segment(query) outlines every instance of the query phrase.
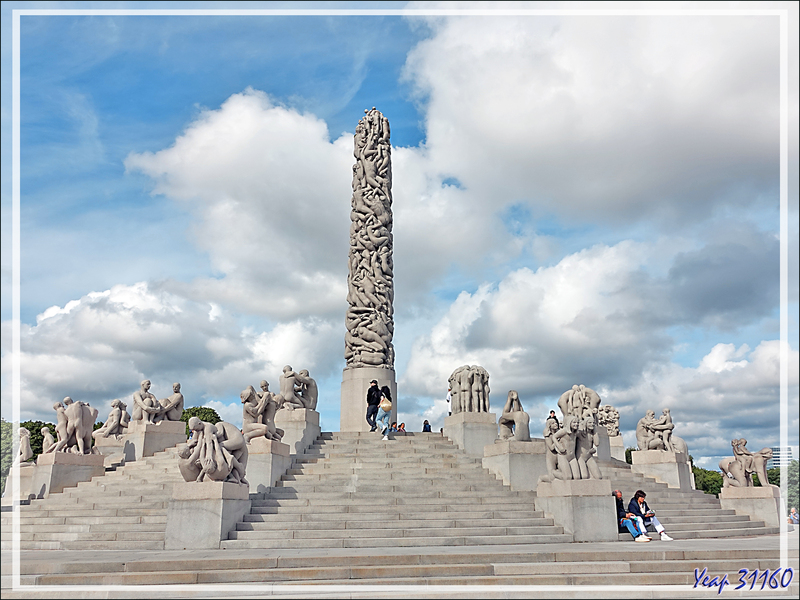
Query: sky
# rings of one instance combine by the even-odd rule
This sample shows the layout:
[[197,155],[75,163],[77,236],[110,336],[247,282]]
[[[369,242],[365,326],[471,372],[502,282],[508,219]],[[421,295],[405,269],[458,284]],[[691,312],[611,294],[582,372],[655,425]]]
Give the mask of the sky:
[[[365,109],[378,107],[392,128],[396,360],[399,419],[416,432],[427,418],[438,431],[447,412],[447,378],[462,364],[482,364],[490,374],[492,411],[499,413],[509,390],[517,390],[536,437],[562,392],[583,383],[619,410],[626,447],[635,445],[634,427],[647,410],[669,409],[697,464],[714,469],[734,438],[746,437],[751,451],[779,444],[780,264],[780,29],[777,15],[727,15],[717,9],[792,9],[789,48],[789,445],[798,445],[798,40],[796,3],[623,3],[629,13],[577,14],[583,3],[365,3],[356,6],[396,10],[374,15],[23,15],[20,24],[21,419],[53,420],[52,403],[68,395],[98,407],[102,418],[114,397],[128,401],[145,377],[161,398],[179,381],[188,406],[213,406],[225,420],[241,425],[240,391],[266,378],[275,390],[283,365],[306,370],[318,381],[322,430],[338,431],[344,344],[353,132]],[[249,2],[3,2],[2,18],[2,416],[11,419],[12,9],[285,8],[293,10],[353,8],[357,3]],[[589,3],[593,9],[614,9],[616,3]],[[529,9],[552,9],[552,14],[520,13]],[[451,14],[422,14],[445,6]]]

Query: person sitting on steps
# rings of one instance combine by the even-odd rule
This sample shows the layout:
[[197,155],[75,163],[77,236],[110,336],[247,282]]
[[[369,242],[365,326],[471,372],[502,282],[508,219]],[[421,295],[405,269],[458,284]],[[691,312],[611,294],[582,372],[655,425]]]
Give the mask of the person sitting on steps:
[[622,498],[622,494],[620,490],[614,490],[613,494],[615,498],[619,532],[624,532],[624,527],[628,530],[636,542],[647,542],[652,541],[650,537],[646,535],[646,531],[643,524],[631,513],[626,511],[624,505]]
[[659,534],[662,541],[672,541],[672,538],[666,533],[665,529],[655,516],[655,511],[649,508],[645,501],[646,493],[641,490],[637,490],[634,496],[630,501],[628,508],[628,512],[632,513],[637,517],[642,519],[644,526],[653,525]]

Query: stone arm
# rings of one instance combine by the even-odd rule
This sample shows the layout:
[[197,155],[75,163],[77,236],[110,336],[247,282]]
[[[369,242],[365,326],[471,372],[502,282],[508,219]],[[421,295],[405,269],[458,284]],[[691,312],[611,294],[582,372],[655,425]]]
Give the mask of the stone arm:
[[556,451],[560,454],[567,454],[567,449],[565,445],[561,444],[561,438],[568,437],[570,433],[565,429],[562,428],[553,434],[553,445]]
[[179,393],[176,393],[171,396],[161,401],[162,407],[162,412],[167,412],[177,407],[183,400],[183,396]]
[[[141,394],[137,392],[133,395],[133,399],[134,405],[143,411],[152,414],[157,414],[163,411],[163,410],[160,406],[156,407],[152,407],[148,406],[144,403],[144,399]],[[149,393],[148,397],[150,397],[157,403],[156,397]]]

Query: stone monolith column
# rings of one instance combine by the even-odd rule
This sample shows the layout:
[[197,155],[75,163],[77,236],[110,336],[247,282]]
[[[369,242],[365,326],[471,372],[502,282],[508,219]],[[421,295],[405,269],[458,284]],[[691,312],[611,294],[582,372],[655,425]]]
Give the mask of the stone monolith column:
[[356,160],[353,170],[348,286],[348,309],[346,315],[345,356],[347,365],[344,369],[341,394],[340,430],[344,432],[359,432],[370,430],[366,420],[366,392],[372,379],[377,380],[380,387],[387,386],[391,389],[393,398],[392,420],[396,420],[397,400],[394,365],[393,330],[393,259],[390,130],[388,120],[373,106],[358,123],[354,138],[354,155]]

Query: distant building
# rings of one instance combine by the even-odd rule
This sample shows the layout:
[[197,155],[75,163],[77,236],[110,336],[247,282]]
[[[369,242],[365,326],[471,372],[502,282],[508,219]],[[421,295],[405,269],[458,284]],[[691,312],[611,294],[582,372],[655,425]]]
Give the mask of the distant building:
[[788,447],[772,447],[773,458],[767,461],[767,466],[768,469],[776,467],[786,467],[794,458],[793,447],[786,446]]

